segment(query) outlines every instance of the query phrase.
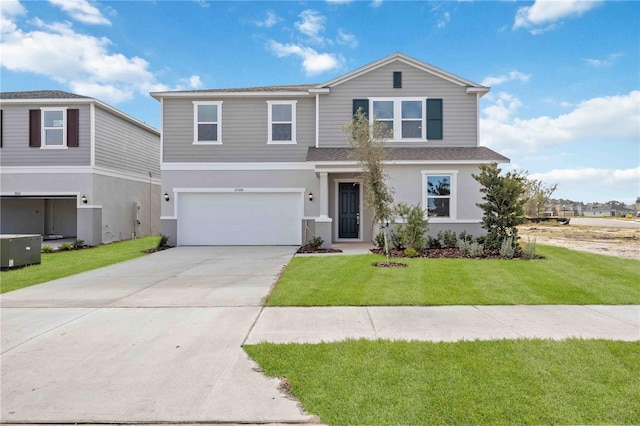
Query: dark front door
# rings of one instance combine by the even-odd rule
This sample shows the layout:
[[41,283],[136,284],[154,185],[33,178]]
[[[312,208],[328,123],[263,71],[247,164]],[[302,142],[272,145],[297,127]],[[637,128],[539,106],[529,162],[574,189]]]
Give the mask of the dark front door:
[[339,215],[338,219],[339,227],[338,238],[359,238],[360,210],[360,185],[357,183],[339,183],[338,205]]

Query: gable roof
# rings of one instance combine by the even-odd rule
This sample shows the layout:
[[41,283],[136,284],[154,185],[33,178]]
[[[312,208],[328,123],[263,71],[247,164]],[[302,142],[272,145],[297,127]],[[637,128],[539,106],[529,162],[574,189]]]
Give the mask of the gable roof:
[[[499,163],[509,163],[509,159],[484,146],[478,147],[393,147],[387,148],[386,162],[425,163],[433,162],[442,163],[465,163],[472,164],[496,162]],[[352,148],[317,148],[311,147],[308,149],[306,161],[319,163],[356,163],[350,156]]]
[[88,97],[64,91],[58,90],[40,90],[38,91],[30,91],[8,92],[0,92],[0,99],[19,99],[23,100],[36,99],[75,99],[79,98],[84,99],[90,99]]
[[486,93],[491,89],[448,72],[427,63],[408,56],[400,52],[393,54],[359,68],[353,71],[321,84],[315,87],[318,89],[334,87],[355,78],[381,67],[397,61],[404,63],[426,72],[467,88],[469,92],[477,92],[482,94]]

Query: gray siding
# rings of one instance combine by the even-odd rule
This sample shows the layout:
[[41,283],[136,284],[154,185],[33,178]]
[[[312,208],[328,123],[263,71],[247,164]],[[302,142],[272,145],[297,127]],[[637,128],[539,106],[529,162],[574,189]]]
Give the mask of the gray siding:
[[[352,111],[352,100],[374,97],[406,97],[443,98],[443,139],[430,141],[425,143],[409,142],[394,142],[392,146],[477,146],[477,98],[475,94],[466,94],[466,88],[398,61],[381,67],[332,88],[329,95],[320,95],[320,147],[346,147],[346,141],[342,126],[351,119]],[[393,71],[402,71],[402,88],[393,89]]]
[[[163,162],[296,162],[305,161],[308,146],[315,146],[315,97],[293,98],[251,98],[243,97],[233,99],[227,98],[215,99],[207,97],[207,101],[222,100],[222,145],[194,145],[193,124],[193,99],[183,99],[165,98],[163,102]],[[296,100],[296,124],[297,144],[267,144],[268,134],[268,100]]]
[[58,104],[47,103],[46,107],[67,107],[71,109],[79,109],[79,147],[63,149],[46,149],[29,147],[29,109],[38,109],[43,105],[39,104],[25,105],[16,105],[1,103],[1,108],[3,112],[3,145],[0,149],[0,166],[90,166],[90,142],[90,110],[88,105],[66,104],[62,101]]
[[152,172],[153,178],[158,178],[160,173],[159,163],[160,159],[160,139],[159,135],[144,129],[128,121],[123,119],[108,111],[96,105],[95,112],[95,165],[101,167],[148,176],[148,172]]

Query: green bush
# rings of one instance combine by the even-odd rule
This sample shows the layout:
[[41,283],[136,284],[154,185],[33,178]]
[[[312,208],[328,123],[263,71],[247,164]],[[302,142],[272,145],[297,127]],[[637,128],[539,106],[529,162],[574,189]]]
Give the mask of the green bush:
[[72,246],[74,250],[76,250],[84,248],[84,240],[79,240],[79,239],[75,241],[74,242]]
[[60,251],[68,251],[73,249],[73,247],[71,244],[67,243],[64,243],[60,245],[58,249]]
[[438,249],[442,248],[442,245],[439,239],[435,237],[428,235],[426,239],[426,247],[429,249]]
[[462,255],[466,256],[470,256],[471,252],[471,242],[468,241],[464,239],[460,239],[458,242],[458,248],[459,248]]
[[455,248],[457,245],[457,240],[456,233],[451,230],[447,230],[443,231],[439,231],[437,235],[438,240],[441,242],[442,247],[447,248]]
[[516,250],[513,243],[513,237],[508,237],[503,240],[500,249],[500,256],[504,258],[512,259],[515,256]]
[[160,240],[158,244],[158,248],[164,247],[168,245],[169,236],[162,234]]
[[418,252],[413,248],[407,248],[404,250],[404,254],[406,257],[413,258],[418,256]]
[[402,239],[399,234],[394,231],[391,231],[389,236],[390,238],[390,246],[395,249],[398,250],[403,250],[406,248],[403,243]]
[[322,238],[318,236],[313,236],[315,237],[311,238],[307,244],[308,247],[314,250],[316,250],[320,248],[324,242]]
[[396,231],[402,247],[414,249],[418,251],[424,248],[426,241],[425,236],[429,229],[428,222],[425,218],[425,211],[418,205],[410,206],[404,203],[398,203],[395,209],[398,216],[403,219],[403,223],[396,225]]
[[41,253],[53,253],[55,250],[50,246],[46,245],[42,245],[41,249]]
[[534,238],[534,241],[529,241],[529,239],[522,250],[522,257],[525,259],[534,259],[536,256],[536,241]]
[[463,230],[458,236],[458,240],[466,241],[470,243],[474,240],[474,237],[465,230]]
[[374,242],[377,248],[382,249],[384,249],[385,244],[384,241],[384,234],[385,233],[381,232],[377,234],[374,239]]
[[470,245],[470,253],[472,257],[479,257],[483,256],[484,252],[484,245],[481,244],[477,242],[472,242]]

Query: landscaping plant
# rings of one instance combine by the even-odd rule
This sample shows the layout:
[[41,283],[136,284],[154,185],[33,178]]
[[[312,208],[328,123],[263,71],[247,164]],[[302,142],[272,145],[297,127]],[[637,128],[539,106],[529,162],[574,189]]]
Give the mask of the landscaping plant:
[[424,210],[418,205],[410,206],[405,203],[398,203],[395,209],[396,213],[403,221],[403,223],[397,224],[395,230],[401,243],[403,248],[410,249],[419,252],[425,247],[426,241],[426,235],[429,229],[428,224]]

